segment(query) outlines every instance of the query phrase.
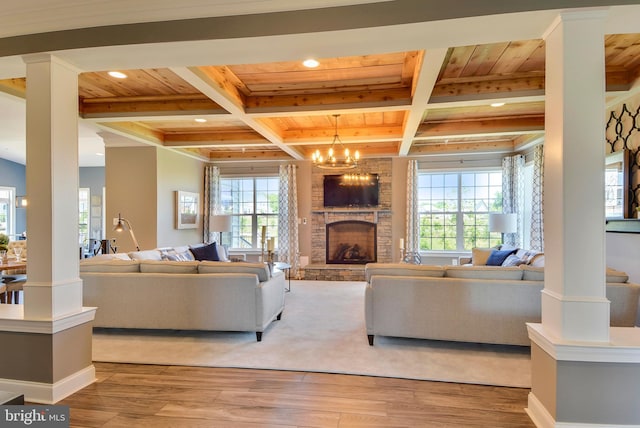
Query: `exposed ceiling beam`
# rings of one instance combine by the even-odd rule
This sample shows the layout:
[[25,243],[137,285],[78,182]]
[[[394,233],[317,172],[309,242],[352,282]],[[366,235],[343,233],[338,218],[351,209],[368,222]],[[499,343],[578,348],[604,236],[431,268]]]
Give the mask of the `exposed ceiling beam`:
[[436,49],[425,52],[422,61],[416,64],[417,69],[413,79],[417,79],[414,89],[413,97],[411,106],[405,120],[402,141],[399,150],[399,156],[405,156],[409,153],[413,139],[420,125],[424,116],[425,110],[441,69],[443,63],[447,55],[448,49]]
[[526,133],[544,131],[544,115],[531,115],[524,117],[498,118],[492,118],[473,120],[456,121],[434,122],[425,122],[421,124],[415,135],[415,140],[425,139],[432,137],[442,138],[451,135],[463,136],[476,135],[496,135],[501,134]]
[[205,73],[200,69],[196,67],[173,67],[171,70],[233,115],[242,121],[290,156],[297,160],[301,160],[305,157],[294,148],[286,145],[281,136],[261,122],[247,115],[241,102],[241,98],[229,82],[224,80],[224,76],[219,74],[215,77],[210,73]]

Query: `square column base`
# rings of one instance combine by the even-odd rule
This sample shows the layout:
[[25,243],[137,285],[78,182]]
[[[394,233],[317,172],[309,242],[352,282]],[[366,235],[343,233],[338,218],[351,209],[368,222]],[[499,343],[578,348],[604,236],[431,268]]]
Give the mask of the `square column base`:
[[615,327],[610,329],[611,340],[607,343],[564,341],[545,330],[542,324],[527,324],[531,345],[532,386],[528,404],[527,412],[537,427],[585,427],[640,427],[640,409],[637,405],[637,399],[640,395],[640,329],[633,327]]

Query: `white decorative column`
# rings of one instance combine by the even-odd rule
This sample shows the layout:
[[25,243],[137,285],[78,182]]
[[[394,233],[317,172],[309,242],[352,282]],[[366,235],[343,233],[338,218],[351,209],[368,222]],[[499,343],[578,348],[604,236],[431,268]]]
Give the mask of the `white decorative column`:
[[54,403],[95,381],[95,369],[92,363],[92,324],[96,308],[83,308],[82,303],[82,282],[79,275],[78,210],[78,73],[75,68],[47,54],[26,56],[27,78],[27,142],[26,185],[29,204],[27,211],[28,250],[27,281],[24,286],[24,305],[0,305],[0,389],[24,394],[26,402]]
[[603,11],[563,14],[546,36],[546,59],[544,217],[545,239],[545,287],[542,298],[542,322],[546,330],[563,339],[607,342],[609,338],[609,304],[605,295],[605,239],[604,194],[605,88]]
[[542,293],[542,324],[527,324],[531,343],[532,386],[527,411],[538,427],[594,427],[640,426],[640,414],[637,410],[637,399],[640,395],[640,332],[634,328],[610,328],[609,303],[606,297],[605,264],[604,172],[605,106],[604,24],[607,11],[590,9],[561,14],[548,31],[546,37],[545,161],[544,195],[545,288]]
[[27,213],[29,259],[28,283],[25,287],[25,318],[52,319],[82,311],[82,283],[79,277],[78,210],[78,70],[45,53],[24,58],[27,65],[27,118],[26,123],[27,143],[26,185],[29,202]]

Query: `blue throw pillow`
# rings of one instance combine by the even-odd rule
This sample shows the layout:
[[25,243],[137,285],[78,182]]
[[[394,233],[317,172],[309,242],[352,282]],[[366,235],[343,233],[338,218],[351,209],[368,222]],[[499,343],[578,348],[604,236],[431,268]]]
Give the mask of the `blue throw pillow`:
[[507,257],[517,251],[515,249],[509,250],[493,250],[490,255],[486,262],[486,266],[501,266]]
[[213,243],[201,246],[195,247],[190,247],[190,250],[196,260],[200,261],[204,260],[209,261],[220,261],[218,254],[215,241]]

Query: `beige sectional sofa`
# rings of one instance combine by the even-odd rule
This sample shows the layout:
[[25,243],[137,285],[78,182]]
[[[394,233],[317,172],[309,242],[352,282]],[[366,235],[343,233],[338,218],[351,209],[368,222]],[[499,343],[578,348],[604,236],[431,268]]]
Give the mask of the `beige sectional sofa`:
[[[541,319],[541,292],[543,288],[544,273],[543,268],[524,265],[515,267],[473,266],[433,266],[387,263],[366,264],[365,319],[369,344],[373,345],[375,335],[497,344],[530,345],[525,322],[539,323]],[[622,272],[607,270],[607,297],[611,302],[611,325],[633,327],[637,322],[640,285],[628,283],[628,276]]]
[[283,273],[277,270],[271,273],[266,265],[261,263],[206,261],[173,261],[146,259],[122,259],[84,259],[80,265],[80,276],[83,281],[83,294],[84,306],[98,307],[93,327],[155,329],[242,331],[255,332],[258,341],[262,339],[262,334],[272,321],[279,320],[284,309],[285,278]]

